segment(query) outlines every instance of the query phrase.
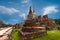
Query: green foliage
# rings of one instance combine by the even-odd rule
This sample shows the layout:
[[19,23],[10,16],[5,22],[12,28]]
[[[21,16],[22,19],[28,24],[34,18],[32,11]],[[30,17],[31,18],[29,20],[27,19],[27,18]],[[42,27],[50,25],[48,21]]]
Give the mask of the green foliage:
[[20,34],[15,30],[14,29],[13,35],[13,39],[16,40],[20,40]]
[[1,20],[0,19],[0,24],[4,24],[5,23]]
[[55,22],[58,24],[60,24],[60,19],[55,19]]

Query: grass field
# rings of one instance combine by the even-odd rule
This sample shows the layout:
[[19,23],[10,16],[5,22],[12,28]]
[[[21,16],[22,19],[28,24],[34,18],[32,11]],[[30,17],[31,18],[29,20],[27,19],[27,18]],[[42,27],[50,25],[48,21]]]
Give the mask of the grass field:
[[16,40],[20,40],[20,34],[15,30],[14,29],[13,35],[13,39]]
[[60,30],[55,31],[57,30],[53,31],[47,31],[48,34],[45,36],[40,37],[32,39],[30,40],[60,40]]
[[[32,40],[60,40],[60,30],[55,30],[53,31],[47,31],[47,35],[45,36],[40,37],[31,39]],[[13,36],[14,38],[14,40],[20,40],[20,37],[18,32],[14,32]]]

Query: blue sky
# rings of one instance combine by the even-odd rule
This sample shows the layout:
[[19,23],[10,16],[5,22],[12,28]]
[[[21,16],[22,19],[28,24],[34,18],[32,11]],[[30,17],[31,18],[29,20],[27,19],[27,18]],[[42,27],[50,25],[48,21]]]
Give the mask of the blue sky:
[[6,23],[9,24],[7,23],[13,24],[21,22],[25,19],[29,11],[29,6],[31,6],[33,7],[31,8],[35,10],[37,15],[43,15],[41,16],[48,14],[50,18],[57,19],[55,18],[60,18],[60,0],[0,0],[0,20],[2,20]]

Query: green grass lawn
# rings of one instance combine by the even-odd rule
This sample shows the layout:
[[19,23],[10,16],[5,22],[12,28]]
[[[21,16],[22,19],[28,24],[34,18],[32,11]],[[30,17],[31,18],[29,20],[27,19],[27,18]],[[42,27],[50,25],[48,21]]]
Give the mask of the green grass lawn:
[[21,38],[19,33],[15,30],[13,32],[13,39],[16,40],[20,40],[20,38]]
[[53,31],[47,31],[48,34],[45,36],[40,37],[32,39],[30,40],[60,40],[60,30],[55,31],[57,30]]
[[[47,31],[47,35],[45,36],[40,37],[31,39],[32,40],[60,40],[60,30],[56,30],[54,31]],[[14,34],[13,38],[14,37],[15,40],[20,40],[20,36],[18,32],[14,32],[13,36]]]

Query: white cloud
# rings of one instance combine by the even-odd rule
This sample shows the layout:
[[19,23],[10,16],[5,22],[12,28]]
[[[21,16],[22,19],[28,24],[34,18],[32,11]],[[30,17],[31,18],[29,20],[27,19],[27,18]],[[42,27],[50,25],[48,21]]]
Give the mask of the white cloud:
[[22,14],[19,15],[19,16],[25,19],[26,19],[26,14],[24,13]]
[[31,0],[22,0],[21,3],[22,3],[22,7],[28,6],[26,7],[28,7],[32,5],[32,4]]
[[22,3],[27,3],[31,0],[22,0]]
[[18,12],[20,11],[14,8],[8,8],[4,6],[0,6],[0,12],[8,14],[12,14]]
[[58,6],[46,6],[48,7],[43,8],[43,13],[44,11],[43,15],[50,14],[58,12],[57,7]]

